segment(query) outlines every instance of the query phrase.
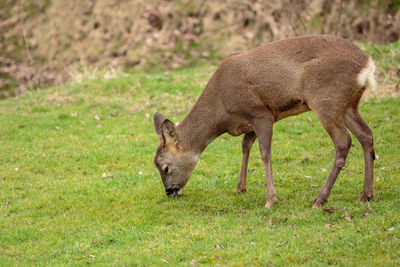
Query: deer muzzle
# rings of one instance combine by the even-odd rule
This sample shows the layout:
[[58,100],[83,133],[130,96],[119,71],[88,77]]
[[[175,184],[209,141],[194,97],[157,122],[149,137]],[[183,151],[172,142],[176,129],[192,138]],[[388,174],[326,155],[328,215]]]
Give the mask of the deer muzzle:
[[177,196],[181,196],[183,191],[183,188],[168,188],[170,189],[166,189],[166,192],[167,196],[172,197]]

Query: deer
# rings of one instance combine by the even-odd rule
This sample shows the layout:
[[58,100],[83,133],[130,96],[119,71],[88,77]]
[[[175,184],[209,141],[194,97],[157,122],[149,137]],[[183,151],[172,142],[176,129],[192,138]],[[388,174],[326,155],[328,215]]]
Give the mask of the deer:
[[274,123],[282,119],[309,111],[313,111],[333,142],[335,149],[333,165],[318,195],[313,202],[312,208],[321,207],[328,199],[331,190],[340,172],[345,166],[347,156],[351,147],[352,140],[348,130],[352,132],[361,144],[364,153],[365,169],[364,188],[359,201],[370,201],[373,197],[373,166],[375,158],[373,138],[373,132],[361,116],[359,110],[359,102],[366,88],[375,91],[376,83],[374,77],[375,65],[371,57],[366,54],[351,42],[337,36],[327,35],[307,35],[271,42],[248,51],[234,53],[226,58],[216,70],[198,99],[182,122],[176,125],[157,111],[154,116],[154,125],[158,140],[154,163],[161,176],[166,194],[171,197],[181,195],[204,149],[216,138],[225,132],[233,136],[243,135],[241,168],[236,190],[240,192],[246,191],[246,176],[250,151],[257,138],[265,170],[267,195],[266,208],[270,208],[277,200],[271,162],[271,145]]

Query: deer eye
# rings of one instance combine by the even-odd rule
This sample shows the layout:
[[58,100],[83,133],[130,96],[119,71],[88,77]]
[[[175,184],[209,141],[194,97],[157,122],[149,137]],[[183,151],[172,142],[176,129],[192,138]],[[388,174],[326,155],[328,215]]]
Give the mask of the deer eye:
[[169,169],[168,165],[167,167],[166,165],[162,170],[163,174],[166,175],[168,173]]

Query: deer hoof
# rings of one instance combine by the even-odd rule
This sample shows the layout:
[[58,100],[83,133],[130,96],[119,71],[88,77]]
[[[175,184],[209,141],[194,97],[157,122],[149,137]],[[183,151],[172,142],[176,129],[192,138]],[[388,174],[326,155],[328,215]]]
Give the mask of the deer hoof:
[[328,202],[328,200],[326,199],[321,200],[317,198],[316,198],[313,203],[312,209],[313,208],[319,208],[323,206],[324,204]]
[[272,201],[272,203],[268,201],[267,202],[265,206],[266,209],[268,209],[272,207],[274,203]]
[[268,209],[272,207],[277,200],[276,197],[271,200],[267,200],[265,207],[266,208]]
[[360,196],[360,201],[365,201],[363,202],[367,201],[371,201],[373,198],[373,194],[371,193],[369,194],[363,193],[361,197]]
[[237,190],[237,193],[241,194],[239,193],[246,193],[246,188],[242,189],[237,188],[236,192]]

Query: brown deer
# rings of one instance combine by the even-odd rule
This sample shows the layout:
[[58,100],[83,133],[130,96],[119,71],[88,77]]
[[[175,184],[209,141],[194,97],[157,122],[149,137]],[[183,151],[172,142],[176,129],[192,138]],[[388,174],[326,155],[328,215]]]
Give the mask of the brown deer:
[[242,145],[242,162],[237,191],[246,191],[246,175],[250,149],[258,136],[260,152],[264,163],[266,175],[267,198],[266,207],[270,207],[277,201],[273,178],[271,159],[271,143],[274,123],[286,117],[295,115],[311,110],[315,113],[335,145],[335,157],[333,166],[319,194],[314,201],[313,207],[318,207],[326,203],[331,190],[340,171],[344,168],[346,159],[351,146],[351,139],[347,128],[356,136],[363,148],[365,161],[365,171],[364,190],[360,199],[369,201],[373,196],[373,160],[375,160],[372,131],[360,115],[358,108],[359,101],[366,88],[374,89],[376,85],[374,77],[375,66],[371,58],[350,42],[339,37],[326,35],[312,35],[293,38],[269,43],[249,51],[236,53],[226,58],[213,75],[199,98],[185,119],[177,126],[156,111],[154,118],[154,123],[159,142],[154,161],[161,175],[167,196],[181,195],[202,152],[215,138],[226,132],[234,136],[244,134]]

